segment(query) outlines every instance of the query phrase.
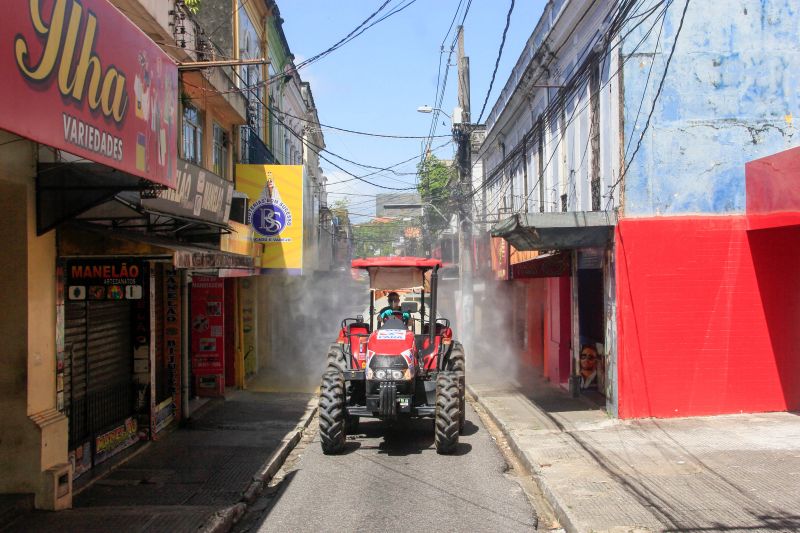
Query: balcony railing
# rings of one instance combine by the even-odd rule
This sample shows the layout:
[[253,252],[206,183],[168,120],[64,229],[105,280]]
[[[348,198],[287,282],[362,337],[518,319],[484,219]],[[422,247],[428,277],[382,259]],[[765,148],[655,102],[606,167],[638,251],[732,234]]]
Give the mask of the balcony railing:
[[249,164],[278,164],[278,161],[261,139],[253,130],[250,126],[241,126],[241,142],[242,144],[240,153],[241,155],[242,163]]

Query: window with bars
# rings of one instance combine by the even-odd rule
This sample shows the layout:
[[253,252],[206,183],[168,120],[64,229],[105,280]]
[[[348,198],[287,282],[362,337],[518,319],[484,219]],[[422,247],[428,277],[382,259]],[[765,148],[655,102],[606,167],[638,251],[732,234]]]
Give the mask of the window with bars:
[[198,165],[202,165],[202,138],[203,134],[202,125],[202,116],[199,110],[190,105],[185,105],[183,115],[183,158]]
[[228,161],[228,156],[229,136],[227,131],[214,122],[213,129],[213,139],[212,158],[213,172],[222,177],[227,179]]

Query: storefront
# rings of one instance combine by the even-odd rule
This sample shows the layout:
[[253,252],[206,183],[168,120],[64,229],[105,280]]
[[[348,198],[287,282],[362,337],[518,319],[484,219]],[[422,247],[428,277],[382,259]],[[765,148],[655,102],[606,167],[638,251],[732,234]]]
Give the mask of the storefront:
[[[616,213],[598,211],[575,213],[539,213],[513,216],[492,229],[492,237],[507,241],[505,246],[512,250],[548,252],[538,257],[509,266],[509,279],[515,280],[542,278],[541,282],[528,281],[524,289],[528,294],[524,325],[530,342],[531,334],[541,346],[542,373],[546,378],[567,388],[575,395],[582,394],[596,395],[612,412],[616,412],[615,380],[609,370],[614,363],[613,345],[616,335],[614,267],[613,262],[613,230],[616,220]],[[544,302],[539,309],[534,303],[531,310],[531,301]],[[504,266],[499,264],[495,270],[502,271]]]
[[569,348],[571,340],[570,308],[571,254],[567,252],[547,253],[521,260],[510,265],[510,278],[518,287],[515,293],[519,302],[514,306],[520,316],[516,321],[518,330],[524,331],[524,346],[523,356],[527,365],[535,369],[553,383],[565,385],[568,383],[571,367]]
[[149,416],[148,388],[150,333],[150,297],[151,273],[149,263],[130,259],[70,259],[61,263],[65,278],[63,300],[64,351],[57,354],[59,365],[57,403],[69,419],[69,438],[70,460],[75,465],[74,478],[78,477],[90,467],[101,463],[138,440],[142,416]]
[[[104,283],[122,277],[94,276],[94,264],[87,264],[93,277],[82,279],[66,258],[59,259],[55,227],[119,192],[175,187],[177,132],[174,109],[178,97],[176,64],[154,43],[106,0],[84,0],[80,2],[23,2],[0,18],[0,34],[9,36],[0,43],[0,74],[3,80],[3,97],[0,101],[0,188],[5,216],[13,222],[3,234],[5,281],[2,288],[3,300],[17,302],[19,312],[0,319],[0,331],[5,339],[14,339],[7,351],[20,355],[3,360],[0,375],[25,377],[2,383],[0,397],[6,437],[0,441],[0,460],[9,466],[0,480],[0,492],[34,494],[37,508],[60,509],[71,507],[72,479],[69,449],[81,451],[72,455],[76,463],[102,462],[134,438],[140,429],[135,413],[137,394],[131,379],[135,374],[138,306],[145,300],[150,275],[146,263],[130,261],[126,254],[114,258],[128,261],[127,283]],[[123,264],[114,262],[106,266],[118,273]]]

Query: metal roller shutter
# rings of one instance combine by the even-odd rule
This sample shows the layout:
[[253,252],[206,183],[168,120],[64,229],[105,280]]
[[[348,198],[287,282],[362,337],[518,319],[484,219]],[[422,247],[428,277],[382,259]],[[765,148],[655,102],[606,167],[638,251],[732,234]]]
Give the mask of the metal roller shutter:
[[65,307],[65,339],[64,392],[66,412],[70,420],[69,429],[69,445],[72,450],[79,442],[85,432],[86,418],[86,357],[86,302],[66,302]]
[[70,446],[79,444],[110,425],[120,421],[133,412],[131,333],[131,307],[128,301],[87,301],[83,302],[71,302],[66,305],[65,344],[69,369],[65,376],[65,396],[69,397]]

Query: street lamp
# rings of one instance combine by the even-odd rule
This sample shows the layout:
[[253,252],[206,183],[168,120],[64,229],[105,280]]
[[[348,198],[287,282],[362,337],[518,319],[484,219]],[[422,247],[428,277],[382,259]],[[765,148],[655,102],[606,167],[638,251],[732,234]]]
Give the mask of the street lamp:
[[417,107],[418,112],[427,114],[432,112],[437,111],[441,113],[450,118],[453,125],[453,127],[463,122],[463,109],[460,107],[455,107],[451,115],[439,108],[433,108],[426,105]]
[[428,114],[433,112],[434,111],[438,111],[441,113],[445,114],[448,118],[453,118],[448,114],[442,110],[438,108],[432,108],[431,106],[423,105],[424,106],[419,106],[417,109],[418,112]]

